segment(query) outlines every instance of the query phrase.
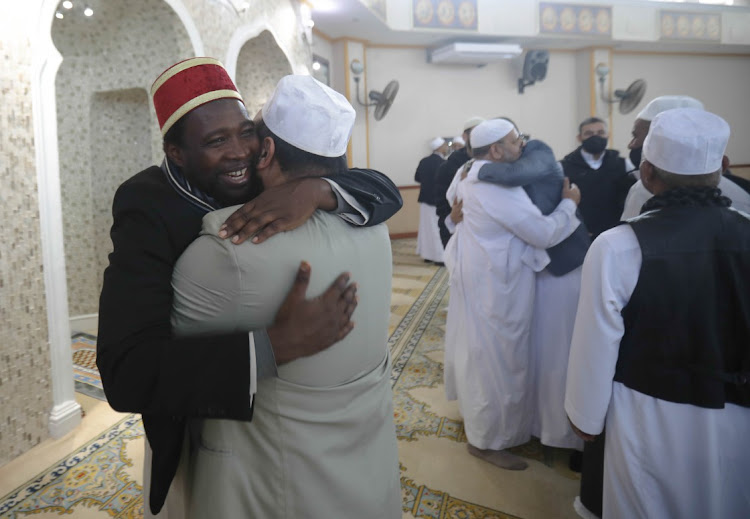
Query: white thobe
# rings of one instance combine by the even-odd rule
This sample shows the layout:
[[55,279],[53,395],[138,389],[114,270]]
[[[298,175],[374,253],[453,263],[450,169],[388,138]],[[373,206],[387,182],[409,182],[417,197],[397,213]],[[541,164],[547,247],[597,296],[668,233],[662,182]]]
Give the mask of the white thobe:
[[[626,220],[640,214],[642,205],[653,196],[645,187],[639,179],[630,189],[626,198],[623,213],[620,220]],[[730,180],[722,176],[717,187],[721,190],[722,194],[732,200],[732,207],[740,211],[750,214],[750,195],[739,186]]]
[[564,399],[568,360],[580,290],[581,266],[562,276],[554,276],[546,269],[536,275],[536,291],[530,336],[535,409],[532,425],[532,435],[538,438],[543,445],[552,447],[582,449],[584,443],[571,428],[564,408]]
[[642,259],[639,244],[631,226],[623,225],[605,232],[594,241],[584,261],[581,292],[568,369],[565,408],[572,422],[585,433],[599,434],[606,423],[603,510],[603,518],[750,518],[750,486],[746,481],[750,460],[747,438],[750,433],[750,409],[727,403],[724,409],[709,409],[661,400],[630,389],[621,383],[613,381],[624,324],[621,312],[630,299],[638,280]]
[[420,216],[417,241],[417,254],[424,259],[435,262],[443,262],[444,249],[441,241],[437,215],[435,206],[429,205],[424,203],[420,203]]
[[259,380],[252,422],[208,418],[192,425],[198,433],[188,466],[188,518],[238,517],[271,518],[303,517],[308,518],[361,517],[373,519],[392,519],[401,516],[399,473],[387,344],[392,257],[386,226],[380,225],[356,230],[333,215],[317,211],[302,227],[277,235],[260,245],[246,242],[238,246],[217,237],[219,227],[235,208],[228,208],[205,215],[202,235],[191,244],[175,265],[173,276],[174,300],[172,323],[175,334],[186,335],[218,333],[270,326],[286,297],[302,259],[310,263],[312,270],[307,297],[320,295],[341,272],[349,271],[363,294],[353,315],[358,325],[346,337],[325,350],[278,366],[278,376]]
[[544,217],[521,187],[507,187],[477,181],[478,170],[488,161],[475,161],[464,181],[457,182],[449,194],[463,201],[464,217],[448,244],[445,258],[451,277],[451,299],[446,327],[446,390],[448,398],[457,397],[469,443],[478,448],[498,450],[525,443],[530,437],[532,384],[530,373],[529,337],[535,286],[535,273],[541,271],[550,261],[545,249],[555,245],[571,234],[580,223],[575,215],[576,204],[564,199],[550,215]]

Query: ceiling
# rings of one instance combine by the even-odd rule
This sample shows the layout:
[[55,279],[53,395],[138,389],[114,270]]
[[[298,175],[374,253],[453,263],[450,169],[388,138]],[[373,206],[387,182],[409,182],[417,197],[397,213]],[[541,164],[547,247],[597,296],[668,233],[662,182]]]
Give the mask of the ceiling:
[[[592,47],[592,38],[558,37],[504,37],[481,35],[461,35],[437,29],[428,31],[396,31],[391,29],[377,16],[358,0],[313,0],[312,18],[315,24],[314,30],[322,36],[332,40],[348,37],[357,40],[362,40],[375,45],[387,45],[433,47],[459,40],[475,42],[516,43],[525,48],[532,48],[558,50],[572,50]],[[750,53],[750,45],[726,45],[707,43],[679,42],[621,42],[607,44],[617,50],[638,51],[687,52],[740,54]]]

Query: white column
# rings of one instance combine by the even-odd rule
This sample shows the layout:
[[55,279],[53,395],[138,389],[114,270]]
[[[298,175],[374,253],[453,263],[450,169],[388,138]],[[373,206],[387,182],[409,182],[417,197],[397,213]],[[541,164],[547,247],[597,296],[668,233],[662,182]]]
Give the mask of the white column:
[[81,422],[81,407],[75,400],[67,293],[67,288],[63,237],[55,91],[55,77],[62,59],[51,41],[51,25],[57,4],[57,0],[42,0],[38,12],[36,37],[33,44],[32,100],[39,207],[51,364],[51,373],[53,404],[49,420],[49,430],[52,438],[59,438],[75,428]]

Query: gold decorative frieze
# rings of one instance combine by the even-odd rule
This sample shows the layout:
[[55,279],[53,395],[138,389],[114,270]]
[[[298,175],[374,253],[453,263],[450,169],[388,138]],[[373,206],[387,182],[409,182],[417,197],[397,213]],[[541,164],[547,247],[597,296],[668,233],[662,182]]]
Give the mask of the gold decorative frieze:
[[477,0],[413,0],[413,28],[432,28],[470,30],[477,31]]
[[660,37],[664,40],[686,40],[721,41],[721,19],[720,14],[698,13],[675,11],[660,11]]
[[568,4],[545,2],[539,2],[539,33],[546,33],[579,35],[588,35],[602,37],[611,37],[612,25],[612,8],[607,6]]

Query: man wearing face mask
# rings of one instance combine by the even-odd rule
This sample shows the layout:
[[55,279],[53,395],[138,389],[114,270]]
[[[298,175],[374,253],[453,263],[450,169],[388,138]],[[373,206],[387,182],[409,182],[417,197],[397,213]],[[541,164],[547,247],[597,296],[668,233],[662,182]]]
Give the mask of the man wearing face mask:
[[619,222],[627,192],[636,179],[627,174],[624,160],[616,150],[606,149],[608,138],[607,124],[601,119],[591,116],[580,123],[577,138],[582,145],[560,161],[565,175],[580,188],[582,201],[579,207],[584,222],[593,239],[604,231],[614,226]]

